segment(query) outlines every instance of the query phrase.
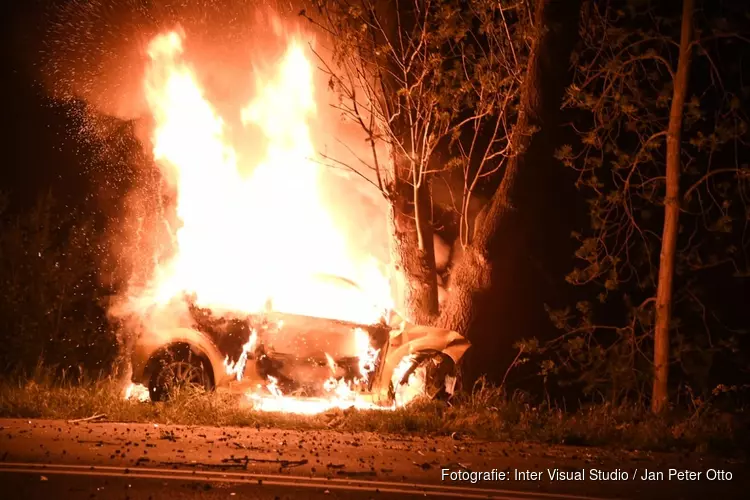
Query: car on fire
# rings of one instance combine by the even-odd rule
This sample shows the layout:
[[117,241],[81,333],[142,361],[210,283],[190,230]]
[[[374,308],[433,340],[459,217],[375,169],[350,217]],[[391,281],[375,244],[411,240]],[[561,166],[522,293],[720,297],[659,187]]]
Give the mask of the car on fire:
[[[174,328],[167,331],[145,331],[140,334],[132,351],[132,383],[146,385],[151,401],[166,401],[175,387],[191,385],[210,390],[224,390],[249,393],[262,391],[300,398],[325,398],[340,384],[376,406],[391,406],[405,404],[418,395],[434,398],[451,396],[456,386],[457,366],[471,344],[457,332],[433,327],[410,324],[394,311],[389,311],[375,325],[275,311],[270,305],[264,312],[247,315],[220,315],[190,303],[189,308],[192,324],[189,328]],[[355,292],[361,291],[356,284],[343,278],[327,277]]]

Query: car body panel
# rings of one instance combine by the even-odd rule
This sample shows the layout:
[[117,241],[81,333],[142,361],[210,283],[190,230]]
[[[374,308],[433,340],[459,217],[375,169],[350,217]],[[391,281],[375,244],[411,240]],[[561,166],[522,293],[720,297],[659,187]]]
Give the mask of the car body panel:
[[216,386],[225,385],[231,377],[222,368],[224,359],[216,345],[206,334],[190,328],[175,328],[165,332],[156,333],[152,332],[143,332],[135,345],[131,358],[133,372],[132,381],[136,383],[147,385],[151,374],[149,365],[152,360],[171,345],[184,343],[190,346],[193,351],[207,358],[211,366],[213,379]]
[[[390,385],[394,370],[403,358],[419,352],[434,351],[441,352],[457,365],[469,346],[468,340],[456,332],[438,328],[411,324],[394,310],[389,311],[385,321],[375,324],[366,325],[345,321],[272,311],[244,316],[215,316],[212,311],[188,304],[194,323],[192,328],[177,328],[153,332],[144,331],[138,339],[132,354],[133,382],[148,385],[155,358],[175,344],[188,344],[193,351],[206,359],[211,367],[214,385],[217,389],[242,390],[256,387],[272,375],[306,394],[323,389],[323,382],[331,376],[331,359],[339,370],[343,369],[348,381],[353,376],[359,376],[357,336],[355,330],[360,329],[367,332],[372,347],[378,351],[376,364],[362,390],[375,401],[386,405],[392,392]],[[244,369],[241,374],[231,373],[226,368],[238,362],[244,357]],[[358,288],[354,283],[334,277],[328,279],[343,286]],[[252,352],[245,352],[251,335],[256,335],[257,341]]]
[[358,356],[357,347],[353,330],[358,328],[367,331],[373,336],[377,336],[376,330],[384,330],[382,336],[385,341],[385,325],[362,325],[350,322],[283,313],[266,313],[263,317],[272,323],[282,323],[281,327],[274,330],[272,334],[266,336],[265,341],[268,348],[274,351],[284,353],[293,353],[300,358],[313,357],[320,357],[327,353],[335,359]]
[[457,366],[470,345],[469,341],[457,332],[440,328],[404,323],[400,328],[391,332],[391,338],[388,345],[388,350],[384,360],[381,364],[377,378],[377,382],[373,385],[372,392],[377,401],[387,401],[390,397],[390,384],[395,370],[401,360],[410,355],[428,351],[436,351],[448,356]]

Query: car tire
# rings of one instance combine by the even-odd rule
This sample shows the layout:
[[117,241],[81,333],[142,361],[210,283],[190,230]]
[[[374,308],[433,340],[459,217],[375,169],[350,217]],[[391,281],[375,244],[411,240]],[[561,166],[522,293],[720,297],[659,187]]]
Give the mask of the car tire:
[[149,379],[149,394],[152,402],[167,401],[176,389],[191,387],[208,391],[213,389],[213,382],[209,362],[203,357],[193,352],[188,345],[183,346],[174,346],[167,349],[154,360],[155,366]]

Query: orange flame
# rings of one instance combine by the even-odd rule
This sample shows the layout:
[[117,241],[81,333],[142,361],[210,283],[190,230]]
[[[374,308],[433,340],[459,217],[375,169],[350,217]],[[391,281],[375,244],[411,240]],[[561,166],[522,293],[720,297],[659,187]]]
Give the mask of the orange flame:
[[[149,61],[144,82],[145,97],[154,121],[152,138],[154,158],[176,193],[176,214],[181,225],[174,232],[173,255],[159,262],[148,285],[131,299],[131,306],[147,322],[153,311],[165,311],[187,293],[195,297],[196,304],[219,312],[252,313],[269,310],[369,324],[377,323],[392,306],[390,282],[380,263],[369,253],[354,250],[356,234],[347,234],[337,222],[342,217],[340,201],[326,199],[323,164],[315,160],[316,150],[309,127],[317,112],[313,80],[313,67],[299,38],[290,38],[286,52],[268,79],[256,75],[255,96],[247,105],[237,107],[227,121],[208,98],[186,56],[183,32],[176,30],[156,36],[148,46]],[[316,413],[332,408],[382,408],[365,399],[361,390],[374,370],[379,351],[371,346],[367,331],[355,328],[352,333],[359,358],[359,377],[351,381],[337,376],[335,361],[327,355],[332,375],[322,386],[328,397],[304,400],[283,394],[274,376],[247,396],[256,410]],[[253,331],[237,361],[224,360],[225,373],[241,381],[248,360],[258,342],[258,333]],[[148,399],[148,392],[132,386],[125,396],[130,399]],[[243,141],[244,136],[255,149],[249,153]]]
[[[262,136],[262,149],[253,153],[261,159],[251,166],[229,139],[228,126],[204,94],[195,72],[185,59],[182,34],[174,31],[154,37],[147,50],[150,60],[145,79],[145,95],[156,125],[152,136],[154,156],[167,178],[173,181],[177,194],[177,215],[182,223],[175,235],[175,253],[169,260],[159,263],[149,287],[136,299],[136,309],[164,305],[186,293],[195,295],[198,305],[216,310],[253,313],[270,305],[278,311],[366,323],[376,323],[391,305],[389,281],[373,256],[354,253],[349,238],[336,224],[332,205],[321,195],[324,180],[321,164],[314,159],[316,152],[307,123],[317,112],[314,96],[313,68],[300,41],[293,37],[272,78],[258,79],[255,99],[238,112],[243,130],[252,139]],[[320,278],[327,275],[342,277],[360,285],[360,290]]]
[[410,373],[406,381],[402,381],[407,372],[414,367],[413,366],[417,359],[415,355],[410,355],[404,357],[395,368],[392,376],[392,380],[395,391],[395,398],[394,405],[399,407],[404,406],[424,394],[426,375],[424,367],[418,367]]
[[360,376],[352,380],[347,380],[343,377],[337,375],[337,367],[334,359],[326,353],[327,362],[332,374],[323,384],[324,393],[328,394],[326,398],[298,398],[283,394],[275,377],[269,376],[265,388],[268,394],[263,394],[262,389],[247,395],[254,409],[262,411],[279,411],[306,414],[315,414],[337,408],[342,409],[350,408],[365,409],[392,409],[396,406],[388,407],[376,404],[369,399],[362,391],[375,367],[379,350],[372,347],[369,336],[365,330],[356,327],[353,332],[355,339],[359,361]]
[[141,402],[146,402],[150,400],[150,396],[148,388],[140,384],[130,383],[126,388],[124,394],[124,399],[129,400]]
[[238,381],[242,380],[249,353],[254,349],[257,343],[258,336],[257,332],[254,328],[249,339],[242,347],[242,351],[240,356],[236,361],[231,362],[228,355],[225,357],[224,362],[226,373],[231,376],[233,375]]

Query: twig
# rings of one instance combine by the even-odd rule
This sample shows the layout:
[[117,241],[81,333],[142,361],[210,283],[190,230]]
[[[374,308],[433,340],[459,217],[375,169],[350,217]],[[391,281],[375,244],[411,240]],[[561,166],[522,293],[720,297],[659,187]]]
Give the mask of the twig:
[[96,414],[94,415],[89,417],[77,419],[73,419],[66,421],[69,423],[73,423],[86,422],[98,420],[103,419],[107,417],[106,414]]
[[99,440],[84,440],[80,439],[76,441],[81,444],[94,444],[100,447],[101,446],[120,446],[122,443],[111,442]]
[[249,463],[278,463],[283,468],[302,466],[308,463],[307,459],[296,460],[276,459],[264,459],[245,456],[242,458],[228,458],[222,459],[222,463],[234,465],[242,465],[246,468]]
[[505,373],[502,380],[501,385],[502,388],[505,389],[505,383],[511,369],[515,366],[517,362],[520,357],[524,352],[525,351],[524,346],[521,346],[519,350],[512,363],[510,364]]
[[307,459],[296,460],[276,459],[268,459],[254,458],[245,456],[240,458],[228,458],[222,459],[220,463],[190,462],[173,462],[163,461],[159,464],[170,466],[183,466],[192,467],[215,468],[225,468],[234,467],[244,469],[251,463],[277,463],[283,468],[295,467],[304,465],[308,463]]

